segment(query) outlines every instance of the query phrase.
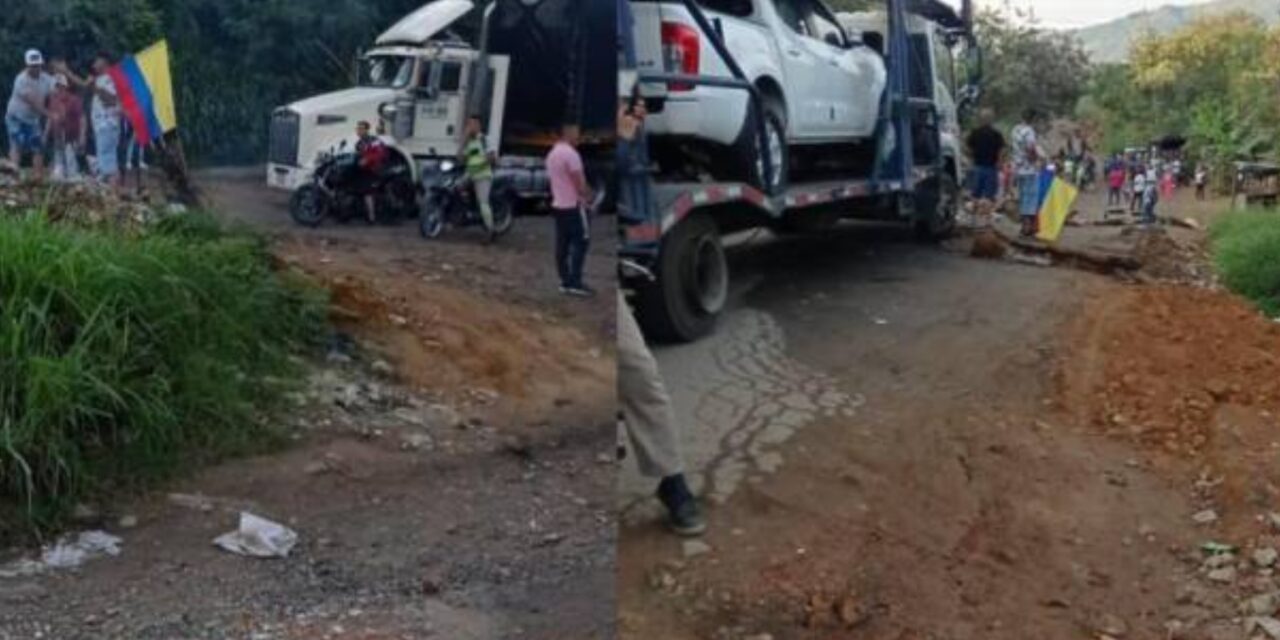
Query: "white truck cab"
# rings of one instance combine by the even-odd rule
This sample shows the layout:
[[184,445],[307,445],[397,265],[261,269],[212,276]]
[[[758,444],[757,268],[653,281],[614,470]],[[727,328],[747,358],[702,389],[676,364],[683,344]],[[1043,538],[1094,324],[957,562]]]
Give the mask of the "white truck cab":
[[488,61],[490,85],[486,93],[489,144],[500,146],[509,60],[506,56],[484,56],[471,45],[464,31],[478,28],[479,21],[466,19],[476,10],[472,0],[435,0],[402,19],[379,37],[374,48],[361,56],[358,82],[356,87],[305,99],[277,109],[272,115],[267,172],[268,186],[291,191],[308,182],[319,155],[346,142],[351,148],[356,124],[363,120],[371,123],[395,153],[411,167],[416,182],[417,159],[455,156],[459,150],[470,86],[480,78],[478,60]]

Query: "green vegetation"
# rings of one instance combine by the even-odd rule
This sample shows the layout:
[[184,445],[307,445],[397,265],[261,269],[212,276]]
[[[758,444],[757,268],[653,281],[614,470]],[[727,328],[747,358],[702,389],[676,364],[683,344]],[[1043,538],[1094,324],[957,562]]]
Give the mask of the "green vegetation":
[[1213,170],[1218,191],[1228,188],[1233,174],[1231,162],[1272,156],[1280,146],[1280,27],[1268,28],[1261,19],[1243,12],[1202,18],[1168,35],[1143,39],[1135,46],[1130,64],[1105,66],[1094,74],[1087,99],[1082,100],[1076,112],[1080,118],[1095,123],[1105,134],[1105,150],[1116,151],[1170,135],[1187,137],[1190,159],[1207,163]]
[[196,162],[233,163],[264,161],[270,110],[314,93],[340,88],[353,80],[355,55],[393,22],[423,4],[423,0],[177,0],[6,0],[0,23],[0,100],[7,100],[9,86],[21,67],[23,50],[37,46],[50,55],[64,55],[83,73],[92,55],[100,49],[119,54],[135,52],[164,36],[170,40],[180,132],[188,155]]
[[20,528],[47,526],[78,498],[136,488],[173,472],[226,456],[262,450],[277,439],[264,418],[297,372],[289,355],[320,334],[324,310],[320,293],[273,270],[264,243],[252,236],[222,232],[208,216],[196,215],[173,219],[143,237],[54,225],[36,213],[23,217],[0,211],[0,524],[0,537],[15,530],[3,510],[17,512]]
[[1280,317],[1280,216],[1274,211],[1247,211],[1228,214],[1213,226],[1210,232],[1216,268],[1228,288],[1254,301],[1270,317]]

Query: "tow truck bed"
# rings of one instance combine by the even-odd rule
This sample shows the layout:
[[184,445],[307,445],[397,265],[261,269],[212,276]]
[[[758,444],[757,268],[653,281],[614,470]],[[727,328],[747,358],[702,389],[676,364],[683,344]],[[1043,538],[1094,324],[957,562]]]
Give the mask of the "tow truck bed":
[[743,183],[701,183],[697,182],[655,183],[651,190],[654,206],[659,215],[655,223],[631,225],[626,228],[627,244],[649,244],[659,242],[664,234],[696,209],[714,205],[740,204],[773,219],[778,219],[788,212],[849,200],[903,191],[903,181],[877,181],[865,179],[853,180],[825,181],[792,185],[783,194],[771,197],[758,189]]

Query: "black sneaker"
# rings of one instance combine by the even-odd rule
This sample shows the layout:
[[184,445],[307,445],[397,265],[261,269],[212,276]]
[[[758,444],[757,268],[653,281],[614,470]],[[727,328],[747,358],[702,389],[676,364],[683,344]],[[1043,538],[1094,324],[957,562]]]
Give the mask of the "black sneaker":
[[683,475],[681,474],[662,479],[656,495],[668,510],[668,525],[671,530],[680,536],[693,537],[702,535],[707,527],[704,516],[696,498],[689,489]]

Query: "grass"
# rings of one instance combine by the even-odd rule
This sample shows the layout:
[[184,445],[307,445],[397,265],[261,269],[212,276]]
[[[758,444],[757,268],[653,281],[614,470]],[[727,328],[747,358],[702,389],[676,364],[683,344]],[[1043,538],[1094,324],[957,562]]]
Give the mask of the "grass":
[[18,526],[7,525],[0,511],[0,536],[54,526],[74,501],[141,487],[179,471],[228,456],[263,450],[278,440],[265,417],[297,372],[291,354],[319,335],[323,322],[323,299],[317,291],[274,272],[264,243],[253,236],[224,232],[209,215],[195,214],[172,219],[143,237],[53,225],[38,215],[16,216],[0,211],[0,504],[18,515]]
[[1209,229],[1214,256],[1215,266],[1225,285],[1232,290],[1252,300],[1270,317],[1280,316],[1280,211],[1253,210],[1229,213],[1223,217]]

